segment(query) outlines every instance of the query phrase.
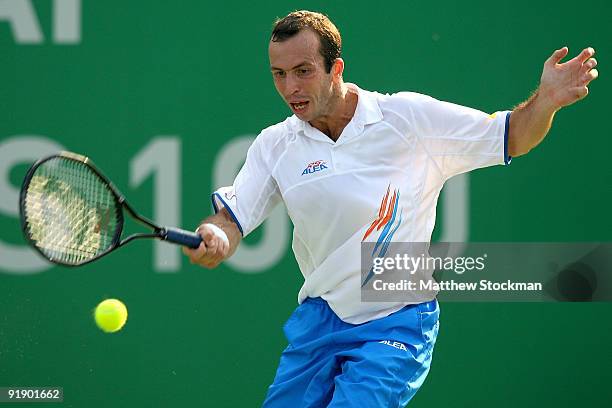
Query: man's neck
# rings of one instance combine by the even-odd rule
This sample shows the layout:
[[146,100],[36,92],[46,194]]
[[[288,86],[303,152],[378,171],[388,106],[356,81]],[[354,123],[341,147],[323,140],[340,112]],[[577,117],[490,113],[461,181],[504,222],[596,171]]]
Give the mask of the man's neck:
[[315,127],[335,142],[340,136],[342,132],[354,115],[358,100],[358,93],[356,89],[349,87],[344,83],[341,83],[339,92],[337,97],[332,101],[332,105],[329,114],[310,122],[311,126]]

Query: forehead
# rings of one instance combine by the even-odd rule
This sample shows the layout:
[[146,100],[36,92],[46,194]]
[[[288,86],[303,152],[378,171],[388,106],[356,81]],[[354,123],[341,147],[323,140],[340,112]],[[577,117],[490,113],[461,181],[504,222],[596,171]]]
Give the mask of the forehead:
[[303,29],[296,35],[281,42],[274,42],[270,41],[268,50],[269,54],[270,64],[273,67],[288,70],[304,62],[308,62],[314,64],[323,63],[323,59],[319,52],[320,48],[320,40],[316,33],[308,29]]

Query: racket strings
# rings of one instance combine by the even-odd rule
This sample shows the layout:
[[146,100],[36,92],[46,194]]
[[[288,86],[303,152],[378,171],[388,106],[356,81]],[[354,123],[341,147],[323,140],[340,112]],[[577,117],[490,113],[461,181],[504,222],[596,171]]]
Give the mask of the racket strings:
[[111,247],[119,225],[118,210],[113,194],[102,179],[85,164],[77,161],[58,157],[41,164],[36,170],[30,181],[25,198],[25,217],[30,236],[37,247],[50,258],[66,264],[79,264],[94,258]]

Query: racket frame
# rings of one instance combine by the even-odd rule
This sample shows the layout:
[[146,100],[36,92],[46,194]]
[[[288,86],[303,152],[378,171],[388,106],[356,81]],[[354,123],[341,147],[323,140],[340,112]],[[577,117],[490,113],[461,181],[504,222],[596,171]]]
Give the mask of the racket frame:
[[[160,227],[147,218],[137,213],[127,201],[125,197],[111,181],[100,171],[89,157],[66,151],[61,152],[42,158],[37,161],[31,166],[26,175],[22,184],[19,203],[20,209],[20,219],[22,231],[29,244],[40,254],[46,259],[55,264],[64,266],[73,267],[85,265],[99,259],[120,247],[136,239],[151,238],[157,238],[163,240],[168,240],[168,228],[164,228]],[[111,244],[107,249],[94,257],[83,262],[70,264],[59,261],[48,256],[37,246],[27,231],[27,223],[25,215],[25,202],[27,189],[37,169],[46,162],[57,158],[66,159],[83,164],[93,171],[95,175],[101,179],[108,187],[115,201],[115,208],[118,226],[112,239]],[[153,232],[147,233],[134,233],[121,240],[121,235],[123,231],[125,218],[123,212],[124,208],[132,218],[144,226],[153,230]]]

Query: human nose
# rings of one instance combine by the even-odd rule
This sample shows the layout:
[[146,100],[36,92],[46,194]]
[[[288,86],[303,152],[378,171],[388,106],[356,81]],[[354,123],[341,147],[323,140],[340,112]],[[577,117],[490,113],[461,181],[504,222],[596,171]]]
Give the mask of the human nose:
[[286,90],[289,96],[300,92],[300,80],[293,73],[289,73],[287,76],[286,81]]

